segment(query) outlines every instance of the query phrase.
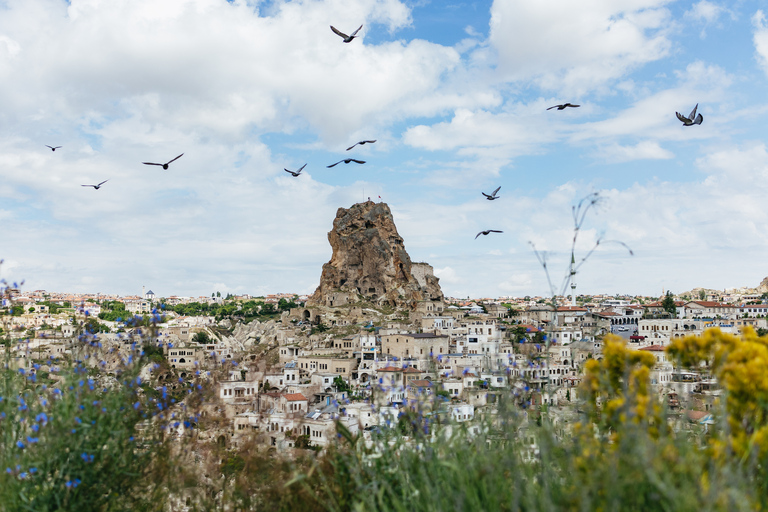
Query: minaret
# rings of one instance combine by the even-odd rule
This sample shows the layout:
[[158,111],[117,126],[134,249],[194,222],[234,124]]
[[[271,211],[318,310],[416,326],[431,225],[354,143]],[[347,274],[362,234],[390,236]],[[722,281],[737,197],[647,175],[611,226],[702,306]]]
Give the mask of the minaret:
[[144,299],[146,298],[145,287],[146,286],[142,286],[142,297],[140,298]]
[[571,291],[571,304],[574,308],[576,305],[576,298],[575,291],[576,287],[575,278],[576,273],[575,266],[575,260],[573,252],[572,257],[570,273],[570,277],[571,285],[570,283]]

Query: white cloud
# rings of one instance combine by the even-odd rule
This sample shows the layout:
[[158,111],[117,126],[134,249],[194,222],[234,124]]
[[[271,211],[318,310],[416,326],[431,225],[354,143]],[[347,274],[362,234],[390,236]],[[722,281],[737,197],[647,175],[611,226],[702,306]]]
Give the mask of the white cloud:
[[763,69],[768,75],[768,28],[765,23],[765,16],[762,10],[758,10],[752,17],[752,21],[754,28],[753,42],[754,42],[756,53],[756,58]]
[[667,34],[672,24],[670,14],[664,6],[669,0],[589,0],[575,5],[567,0],[542,0],[533,2],[525,0],[495,0],[492,7],[490,42],[498,54],[498,68],[510,80],[533,80],[542,87],[567,93],[569,99],[575,99],[585,93],[620,77],[640,65],[657,60],[668,54],[671,44]]
[[611,163],[618,163],[637,160],[653,159],[652,160],[675,158],[672,152],[661,147],[658,142],[645,140],[635,145],[625,146],[614,144],[598,148],[595,156]]
[[[661,142],[713,138],[726,134],[728,124],[738,116],[750,116],[749,110],[739,113],[726,110],[714,111],[725,98],[734,78],[720,67],[697,60],[675,74],[675,83],[665,83],[656,91],[644,90],[635,101],[617,112],[603,111],[587,102],[578,109],[546,112],[546,108],[556,104],[556,100],[540,98],[527,104],[508,102],[495,111],[458,108],[451,119],[433,124],[413,126],[404,132],[403,142],[414,147],[434,151],[456,150],[459,155],[478,158],[474,166],[485,174],[495,174],[515,157],[546,152],[554,144],[566,141],[574,145],[595,145],[594,157],[614,163],[646,159],[671,159],[674,155],[670,150],[662,147]],[[705,120],[705,125],[682,129],[674,114],[677,110],[687,114],[697,102]],[[446,183],[460,183],[464,170],[442,172],[435,178]],[[600,120],[579,122],[596,117]]]
[[684,13],[684,17],[707,24],[711,24],[717,21],[722,14],[729,11],[720,5],[705,0],[701,0]]
[[[351,5],[335,0],[278,4],[272,17],[260,16],[245,4],[203,0],[176,0],[159,6],[148,0],[74,0],[66,10],[60,3],[43,7],[44,1],[11,1],[0,20],[1,47],[8,48],[4,59],[0,49],[0,106],[4,112],[21,117],[40,109],[47,117],[81,115],[109,122],[117,117],[138,116],[154,129],[163,130],[171,126],[210,134],[238,136],[254,125],[276,131],[291,130],[307,121],[326,141],[337,141],[358,128],[398,116],[403,109],[438,86],[441,74],[457,65],[460,57],[455,50],[421,40],[389,42],[376,46],[365,45],[366,25],[379,22],[393,30],[410,24],[410,10],[396,0],[364,0]],[[352,28],[364,22],[362,37],[347,45],[329,30],[329,23]]]
[[700,33],[700,38],[704,39],[706,36],[707,27],[714,26],[718,28],[723,28],[723,23],[719,22],[725,14],[733,21],[737,20],[737,16],[735,12],[721,5],[705,0],[701,0],[684,13],[684,17],[702,26]]
[[[574,141],[601,139],[612,139],[623,136],[643,137],[669,141],[674,140],[697,138],[712,138],[715,134],[711,128],[712,123],[717,124],[717,117],[709,115],[713,109],[713,105],[723,101],[733,78],[720,67],[697,61],[688,65],[684,71],[677,72],[678,83],[672,87],[666,88],[642,98],[629,107],[606,119],[579,125],[573,130],[571,137]],[[682,111],[686,116],[696,103],[700,104],[698,111],[704,115],[704,124],[694,127],[695,133],[689,128],[684,130],[674,116],[676,111]]]
[[[663,0],[589,0],[577,7],[562,0],[494,2],[489,40],[475,30],[460,31],[451,47],[422,40],[406,3],[393,0],[311,0],[274,2],[203,0],[71,0],[6,0],[0,20],[0,233],[7,262],[2,275],[28,281],[29,286],[76,291],[133,292],[144,283],[159,294],[221,291],[312,292],[331,250],[326,238],[337,208],[380,195],[388,201],[412,258],[433,263],[448,295],[546,292],[545,277],[527,242],[548,253],[555,282],[567,267],[572,204],[591,190],[601,190],[607,201],[584,228],[578,249],[586,252],[600,234],[629,243],[638,255],[629,259],[621,246],[602,246],[578,276],[580,289],[616,292],[622,282],[634,293],[672,287],[728,265],[733,274],[709,273],[727,284],[760,269],[766,220],[761,208],[768,155],[762,143],[738,143],[765,114],[766,106],[747,98],[743,80],[724,61],[723,68],[698,60],[673,73],[677,61],[639,70],[671,53],[683,59],[688,51]],[[378,143],[354,150],[370,163],[355,170],[323,167],[358,138],[378,138]],[[712,2],[698,2],[680,22],[718,23],[726,13]],[[768,30],[761,10],[752,19],[756,52],[768,73]],[[697,101],[704,125],[682,129],[673,112],[688,112]],[[361,38],[344,45],[328,26],[351,30],[364,23]],[[373,30],[418,37],[371,44]],[[141,161],[164,161],[184,152],[168,171],[142,166]],[[582,103],[579,109],[546,112],[548,106],[570,100]],[[501,200],[489,203],[479,194],[501,185]],[[281,170],[309,164],[300,178],[292,178]],[[477,231],[492,228],[505,233],[473,240]],[[99,192],[79,186],[110,179]],[[54,154],[42,146],[47,143],[65,146]],[[600,167],[646,159],[641,165]]]

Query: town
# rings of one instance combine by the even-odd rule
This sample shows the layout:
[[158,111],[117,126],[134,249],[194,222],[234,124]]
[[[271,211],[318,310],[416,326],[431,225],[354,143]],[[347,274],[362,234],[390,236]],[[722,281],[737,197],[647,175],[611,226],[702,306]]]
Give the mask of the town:
[[430,264],[410,262],[386,204],[370,202],[339,210],[330,238],[334,259],[323,267],[320,285],[312,296],[284,293],[257,297],[214,294],[197,297],[159,296],[143,287],[141,295],[124,297],[98,294],[74,294],[12,289],[3,304],[3,337],[14,367],[55,380],[51,366],[62,360],[79,358],[81,336],[87,332],[97,339],[101,358],[100,374],[107,380],[130,353],[137,333],[151,333],[145,347],[156,349],[155,366],[141,373],[157,388],[170,382],[203,381],[216,398],[203,405],[204,415],[218,418],[223,427],[207,432],[208,439],[229,445],[249,438],[284,452],[297,449],[323,449],[337,438],[339,427],[365,438],[397,424],[403,414],[429,403],[444,417],[471,428],[476,418],[490,416],[502,397],[513,396],[515,404],[528,415],[546,406],[558,424],[571,424],[586,361],[602,359],[603,341],[608,334],[622,338],[630,348],[652,354],[655,360],[649,383],[678,417],[678,428],[705,428],[714,422],[711,410],[721,390],[715,377],[706,370],[678,368],[664,350],[674,339],[700,334],[713,327],[735,335],[749,327],[762,335],[768,331],[768,284],[724,291],[697,289],[674,295],[668,291],[657,297],[590,295],[546,297],[444,298]]

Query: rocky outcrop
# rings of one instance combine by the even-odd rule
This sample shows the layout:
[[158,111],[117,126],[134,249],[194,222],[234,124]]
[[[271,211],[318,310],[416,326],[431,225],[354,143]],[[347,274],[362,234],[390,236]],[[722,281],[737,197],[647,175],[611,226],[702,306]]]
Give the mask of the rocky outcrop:
[[385,303],[397,307],[411,306],[421,300],[442,300],[443,296],[437,278],[425,269],[423,264],[419,270],[419,281],[412,273],[412,262],[405,248],[403,240],[397,232],[390,209],[386,203],[369,202],[354,204],[350,209],[339,208],[328,238],[333,250],[331,260],[323,266],[320,284],[308,301],[308,305],[338,306],[357,301],[359,295],[372,302]]
[[757,289],[757,293],[764,293],[768,292],[768,277],[767,277],[762,280]]

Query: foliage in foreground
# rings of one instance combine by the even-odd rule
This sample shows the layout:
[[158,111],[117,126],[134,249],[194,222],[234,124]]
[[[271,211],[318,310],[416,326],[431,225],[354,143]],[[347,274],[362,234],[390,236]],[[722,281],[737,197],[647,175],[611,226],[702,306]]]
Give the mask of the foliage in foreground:
[[[141,367],[149,361],[135,342],[124,352],[105,353],[96,337],[87,333],[76,341],[73,350],[83,354],[83,359],[72,363],[54,358],[35,362],[31,369],[13,369],[14,361],[6,351],[0,375],[0,510],[52,511],[57,510],[160,510],[164,508],[174,472],[171,439],[182,426],[192,427],[191,418],[181,414],[166,412],[174,400],[163,386],[154,398],[145,394],[146,385],[139,376]],[[121,358],[122,362],[114,377],[108,377],[94,368],[102,364],[96,356]],[[31,355],[20,343],[15,354]]]
[[[721,402],[714,408],[715,425],[689,425],[681,415],[667,411],[648,383],[653,361],[612,338],[605,339],[602,359],[591,361],[585,369],[580,415],[568,416],[545,410],[519,409],[520,396],[500,396],[498,411],[471,423],[457,424],[439,407],[416,408],[391,427],[362,438],[338,426],[340,441],[323,452],[297,450],[291,459],[247,441],[237,446],[202,443],[193,436],[169,434],[169,430],[191,432],[193,418],[166,412],[173,399],[193,390],[188,382],[172,392],[160,386],[149,388],[137,378],[141,366],[149,362],[134,345],[112,383],[97,375],[89,358],[69,365],[48,360],[34,376],[8,367],[0,371],[0,510],[174,510],[184,501],[191,510],[383,511],[536,510],[768,510],[768,480],[765,437],[768,409],[768,341],[749,330],[737,337],[712,330],[701,336],[675,340],[667,352],[682,365],[717,376],[724,388]],[[97,340],[86,337],[80,341],[98,353]]]
[[414,428],[410,438],[386,433],[372,444],[346,434],[345,441],[325,454],[310,471],[297,474],[284,491],[289,498],[293,489],[302,488],[303,498],[274,505],[286,510],[514,510],[765,510],[768,506],[768,480],[765,435],[768,412],[768,341],[748,329],[739,337],[711,330],[701,337],[691,336],[675,341],[668,351],[681,365],[716,374],[724,388],[723,398],[713,411],[719,421],[707,427],[689,424],[683,415],[669,413],[651,390],[649,377],[653,362],[649,355],[636,353],[614,337],[606,338],[604,357],[588,364],[583,385],[584,411],[571,428],[551,423],[545,410],[540,428],[501,404],[498,415],[481,422],[481,429],[468,433],[455,426],[450,437]]

